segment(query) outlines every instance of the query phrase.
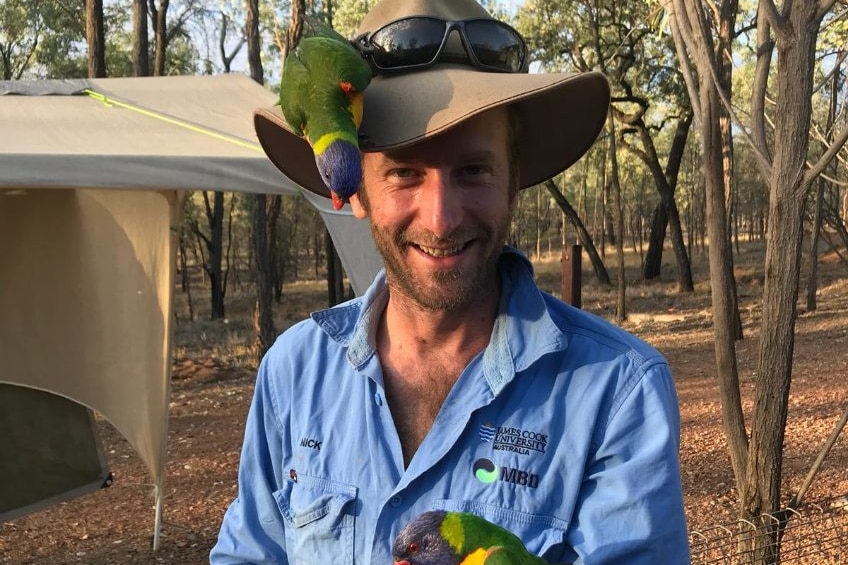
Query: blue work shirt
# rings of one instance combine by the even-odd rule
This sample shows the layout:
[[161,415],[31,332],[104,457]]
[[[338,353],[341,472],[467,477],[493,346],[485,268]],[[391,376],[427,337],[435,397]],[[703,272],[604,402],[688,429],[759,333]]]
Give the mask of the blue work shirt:
[[[516,533],[530,551],[550,561],[584,564],[671,565],[690,563],[679,472],[679,413],[673,382],[665,358],[643,342],[597,317],[567,305],[538,289],[531,266],[523,255],[507,247],[499,262],[502,285],[501,303],[488,346],[463,371],[409,465],[405,469],[399,437],[385,395],[381,366],[375,347],[375,334],[389,294],[382,272],[362,297],[317,313],[282,334],[262,361],[247,422],[240,464],[238,496],[225,513],[217,544],[210,555],[211,564],[392,564],[391,545],[399,530],[418,514],[433,509],[473,512]],[[403,406],[394,406],[395,418],[403,418]]]

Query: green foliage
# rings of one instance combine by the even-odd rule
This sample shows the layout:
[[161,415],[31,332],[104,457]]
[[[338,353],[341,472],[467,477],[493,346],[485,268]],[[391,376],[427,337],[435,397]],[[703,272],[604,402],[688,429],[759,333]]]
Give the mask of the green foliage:
[[85,43],[83,2],[61,2],[57,0],[0,0],[0,78],[5,80],[53,76],[52,66],[59,64],[67,66],[72,76],[79,76],[69,62]]
[[343,36],[347,38],[353,38],[361,22],[368,10],[370,6],[374,6],[375,0],[335,0],[334,5],[332,23],[334,28]]

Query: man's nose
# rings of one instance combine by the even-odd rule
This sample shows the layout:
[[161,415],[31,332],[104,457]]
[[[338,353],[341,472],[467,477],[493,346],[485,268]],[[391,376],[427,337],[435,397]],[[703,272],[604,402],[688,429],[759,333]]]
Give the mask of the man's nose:
[[460,224],[462,219],[462,205],[461,196],[451,182],[450,174],[442,171],[435,171],[427,176],[426,185],[421,193],[421,218],[427,228],[435,235],[439,237],[449,237]]

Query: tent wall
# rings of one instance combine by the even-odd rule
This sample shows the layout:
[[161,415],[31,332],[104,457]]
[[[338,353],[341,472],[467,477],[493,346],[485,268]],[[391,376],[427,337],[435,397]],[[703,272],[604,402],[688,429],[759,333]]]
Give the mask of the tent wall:
[[[244,75],[229,75],[90,79],[75,81],[0,82],[0,381],[57,394],[102,414],[126,437],[148,468],[157,491],[157,524],[160,517],[167,428],[173,283],[179,203],[186,190],[210,190],[293,195],[302,190],[268,161],[254,136],[252,110],[275,103],[276,96]],[[381,265],[366,223],[354,219],[347,208],[336,213],[326,199],[303,193],[322,215],[355,291],[361,295]],[[15,456],[0,450],[0,459]]]
[[0,192],[0,263],[3,267],[0,289],[0,380],[56,393],[99,411],[129,440],[147,466],[156,485],[162,482],[166,436],[170,365],[170,316],[175,262],[177,193],[88,190],[37,190],[20,193]]

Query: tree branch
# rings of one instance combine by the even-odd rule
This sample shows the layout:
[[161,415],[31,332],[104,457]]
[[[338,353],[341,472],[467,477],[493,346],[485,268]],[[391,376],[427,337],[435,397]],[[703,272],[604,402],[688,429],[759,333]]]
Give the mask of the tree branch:
[[758,19],[764,19],[775,29],[775,33],[783,38],[785,38],[787,32],[785,29],[786,22],[784,17],[780,12],[772,0],[762,0],[758,2],[758,11],[759,15]]
[[685,82],[689,96],[690,102],[697,120],[700,121],[701,113],[700,102],[698,96],[698,90],[694,73],[687,52],[685,35],[682,30],[676,5],[678,0],[670,0],[666,5],[670,13],[669,21],[672,33],[672,37],[680,66],[680,70]]
[[848,126],[845,126],[830,146],[815,164],[806,171],[804,175],[804,183],[810,183],[819,175],[823,172],[826,167],[848,141]]
[[752,131],[752,145],[770,161],[770,155],[767,147],[765,121],[765,102],[769,71],[774,47],[774,41],[771,37],[770,20],[761,16],[758,20],[756,44],[756,55],[757,59],[752,88],[751,107]]

